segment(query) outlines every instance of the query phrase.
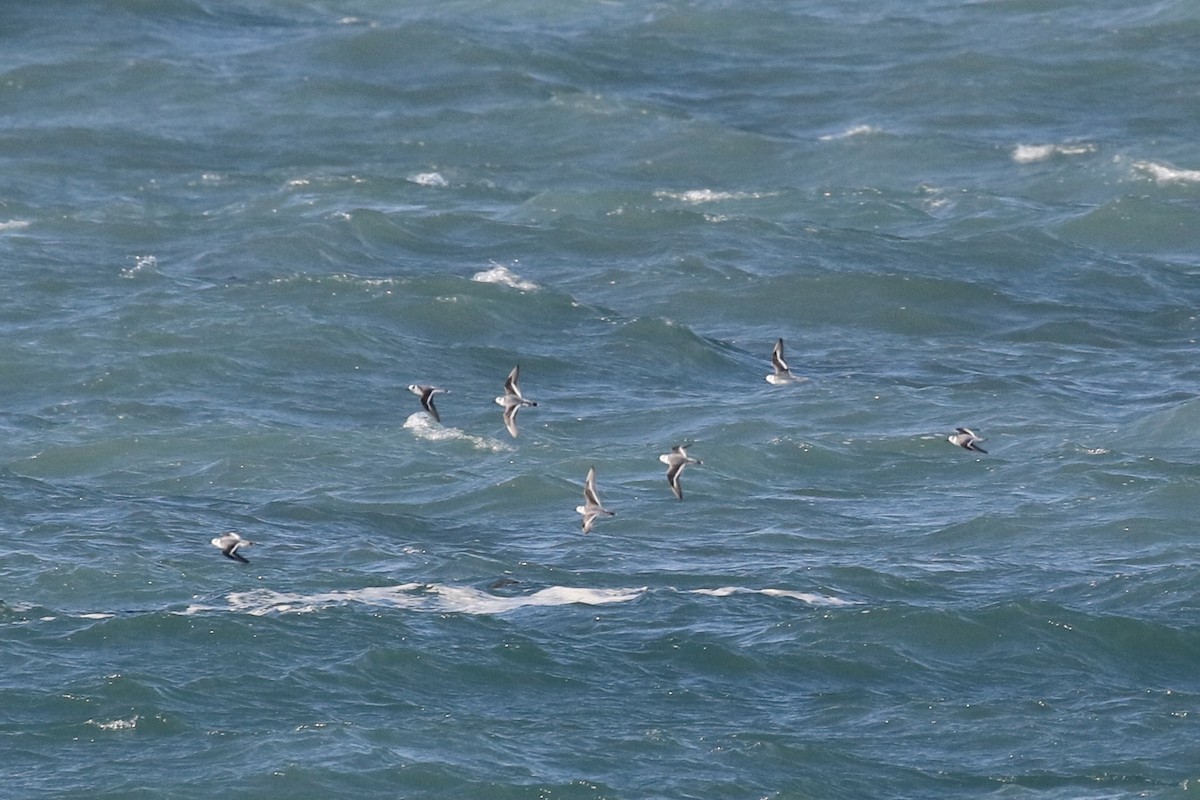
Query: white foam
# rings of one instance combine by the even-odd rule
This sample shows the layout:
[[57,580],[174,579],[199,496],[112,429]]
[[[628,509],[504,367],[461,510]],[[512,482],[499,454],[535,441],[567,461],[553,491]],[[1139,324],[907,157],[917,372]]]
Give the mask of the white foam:
[[431,586],[430,591],[438,596],[439,600],[447,606],[445,610],[475,614],[498,614],[523,608],[574,605],[601,605],[635,600],[647,591],[646,586],[635,589],[594,589],[559,586],[552,586],[524,596],[501,597],[468,587]]
[[854,602],[835,597],[818,594],[771,588],[755,589],[731,586],[712,589],[690,589],[688,593],[706,595],[716,597],[726,597],[739,594],[759,594],[771,597],[779,597],[797,600],[815,606],[842,606],[857,605]]
[[578,605],[599,605],[628,602],[639,598],[647,591],[646,587],[631,589],[597,589],[557,586],[551,586],[528,595],[501,597],[474,588],[431,584],[408,583],[394,586],[375,587],[310,594],[287,593],[265,590],[229,594],[226,607],[197,604],[188,607],[182,614],[187,615],[216,611],[229,611],[254,615],[312,613],[326,608],[347,605],[394,608],[431,613],[460,613],[482,615],[502,614],[524,608]]
[[331,281],[347,283],[353,286],[374,289],[384,289],[389,295],[394,287],[402,285],[404,279],[390,278],[374,278],[345,273],[336,273],[329,276]]
[[429,187],[445,187],[449,185],[448,181],[438,172],[425,172],[408,176],[408,180],[419,185]]
[[861,124],[849,128],[839,133],[820,136],[818,141],[831,141],[872,134],[881,133],[882,129],[869,125]]
[[123,269],[120,274],[122,278],[131,279],[145,273],[152,273],[157,271],[157,258],[153,255],[142,255],[138,256],[134,256],[134,266]]
[[128,719],[119,719],[106,722],[99,722],[93,719],[89,719],[85,722],[105,731],[126,730],[130,730],[136,728],[137,724],[141,717],[136,714]]
[[1159,184],[1182,183],[1193,183],[1200,182],[1200,170],[1181,170],[1152,162],[1140,161],[1133,164],[1134,169],[1149,175]]
[[493,262],[493,266],[489,269],[475,273],[471,280],[477,282],[499,284],[523,291],[533,291],[540,288],[536,283],[523,279],[504,266]]
[[657,191],[653,194],[656,198],[674,200],[690,204],[699,204],[722,201],[739,200],[752,200],[776,195],[776,192],[738,192],[718,191],[710,189],[695,189],[679,192],[673,192],[662,190]]
[[1032,145],[1018,144],[1014,150],[1011,158],[1017,163],[1033,163],[1051,158],[1058,155],[1069,156],[1091,153],[1095,151],[1095,145],[1084,143],[1076,144],[1052,144]]
[[417,438],[427,441],[439,442],[444,441],[459,441],[468,442],[477,449],[492,452],[511,452],[512,447],[496,439],[469,434],[462,430],[457,428],[445,426],[437,422],[427,413],[423,411],[418,411],[410,415],[406,420],[403,427],[411,431]]
[[1012,156],[1013,160],[1018,163],[1031,163],[1047,159],[1054,154],[1054,145],[1018,145],[1015,149]]
[[4,232],[23,229],[29,227],[30,223],[29,221],[21,220],[10,220],[6,222],[0,222],[0,232]]

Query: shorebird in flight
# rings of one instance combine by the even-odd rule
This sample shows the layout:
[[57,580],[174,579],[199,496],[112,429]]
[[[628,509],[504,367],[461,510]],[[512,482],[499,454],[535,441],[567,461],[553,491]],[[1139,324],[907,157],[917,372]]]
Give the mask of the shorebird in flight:
[[435,386],[414,384],[407,387],[410,392],[419,396],[423,409],[431,415],[434,420],[440,423],[440,416],[433,402],[433,395],[440,393],[448,393],[448,390]]
[[956,429],[957,432],[947,437],[947,440],[951,443],[971,451],[987,454],[986,450],[980,447],[978,443],[986,440],[968,428],[960,427]]
[[687,455],[685,447],[681,445],[672,448],[670,453],[660,455],[658,460],[667,465],[667,479],[672,490],[676,497],[681,500],[683,496],[680,481],[680,476],[687,464],[701,464],[702,462]]
[[516,422],[516,415],[521,408],[528,406],[537,407],[537,402],[526,399],[522,394],[519,387],[519,364],[513,368],[505,382],[504,395],[495,398],[495,402],[503,407],[503,416],[505,427],[513,438],[517,437],[518,433]]
[[595,484],[595,469],[590,467],[585,480],[584,491],[585,504],[576,507],[576,512],[582,515],[582,531],[585,535],[590,532],[597,517],[601,515],[615,516],[615,512],[610,511],[603,508],[597,496]]
[[765,376],[765,380],[773,385],[781,385],[798,380],[790,371],[784,357],[784,343],[782,338],[779,338],[775,344],[772,353],[771,359],[774,372]]
[[247,559],[238,552],[239,548],[251,546],[254,542],[243,539],[237,532],[229,531],[211,540],[211,544],[221,550],[223,555],[228,558],[238,561],[244,564],[250,563]]

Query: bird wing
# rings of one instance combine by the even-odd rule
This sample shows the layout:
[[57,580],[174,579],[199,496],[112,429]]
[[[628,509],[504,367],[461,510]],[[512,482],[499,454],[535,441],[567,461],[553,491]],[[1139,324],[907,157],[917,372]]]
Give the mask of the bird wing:
[[673,492],[678,499],[682,500],[682,492],[679,477],[684,467],[686,462],[680,462],[669,465],[667,472],[667,479]]
[[585,502],[586,505],[599,507],[600,505],[595,485],[595,472],[593,466],[589,471],[585,480],[584,492]]
[[506,428],[512,437],[516,438],[518,435],[518,431],[516,423],[516,415],[520,408],[519,404],[505,405],[503,415],[504,423]]
[[513,368],[505,382],[505,393],[519,398],[521,395],[518,385],[519,375],[519,364]]
[[421,402],[423,407],[436,421],[440,423],[440,416],[434,404],[433,399],[434,390],[433,387],[428,387],[423,390],[421,397]]
[[779,338],[776,343],[772,353],[772,364],[778,372],[788,372],[789,368],[784,358],[784,350],[783,339]]

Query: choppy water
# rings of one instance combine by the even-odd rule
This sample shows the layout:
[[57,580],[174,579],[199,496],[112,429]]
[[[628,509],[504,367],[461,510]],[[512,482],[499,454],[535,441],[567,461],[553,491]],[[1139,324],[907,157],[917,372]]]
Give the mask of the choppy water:
[[[1200,458],[1200,143],[1200,8],[1189,2],[662,2],[658,3],[125,2],[7,4],[0,11],[0,458],[0,794],[13,797],[846,798],[1182,798],[1200,792]],[[530,407],[512,439],[493,400],[518,362]],[[680,442],[705,463],[683,473],[684,501],[673,499],[657,456]],[[583,536],[575,509],[590,465],[611,517]],[[255,541],[246,566],[223,558],[208,540],[230,528]],[[774,388],[763,380],[777,336],[802,383]],[[407,384],[440,384],[441,427],[427,419]],[[970,454],[945,440],[961,424],[980,431],[990,454]]]

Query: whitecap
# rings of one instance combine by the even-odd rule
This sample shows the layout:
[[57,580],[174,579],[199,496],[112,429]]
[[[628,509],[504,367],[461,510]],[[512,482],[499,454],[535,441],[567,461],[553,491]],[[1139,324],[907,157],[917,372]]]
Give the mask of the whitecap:
[[408,180],[419,185],[429,187],[445,187],[449,185],[448,181],[438,172],[425,172],[408,176]]
[[1031,163],[1047,159],[1054,154],[1055,149],[1054,145],[1018,145],[1015,149],[1012,156],[1013,160],[1018,163]]
[[523,279],[503,265],[493,262],[490,269],[478,272],[473,275],[471,280],[477,282],[499,284],[523,291],[533,291],[540,288],[536,283]]
[[832,141],[854,137],[858,136],[874,134],[883,132],[880,128],[864,124],[860,124],[849,128],[839,133],[823,135],[819,137],[819,141]]
[[218,611],[229,611],[253,615],[312,613],[326,608],[356,604],[374,607],[396,608],[431,613],[460,613],[480,615],[501,614],[525,608],[577,605],[599,605],[628,602],[643,596],[648,588],[600,589],[558,586],[547,587],[529,595],[501,597],[474,588],[432,584],[407,583],[394,586],[374,587],[309,594],[292,593],[261,590],[229,594],[226,608],[196,603],[181,613],[187,615]]
[[1053,144],[1031,145],[1020,144],[1015,147],[1012,154],[1013,161],[1017,163],[1033,163],[1051,158],[1057,155],[1069,156],[1086,154],[1094,152],[1096,148],[1093,144],[1080,143],[1076,144]]
[[141,717],[136,714],[128,719],[119,719],[106,722],[100,722],[93,719],[89,719],[85,722],[105,731],[126,730],[130,730],[136,728],[137,724]]
[[758,591],[762,594],[771,597],[780,597],[794,599],[814,606],[844,606],[855,605],[855,603],[841,598],[813,593],[801,592],[779,589],[765,588]]
[[444,426],[434,420],[425,411],[419,411],[410,415],[406,420],[403,427],[411,431],[417,438],[427,441],[461,441],[468,442],[477,449],[493,452],[506,452],[511,451],[512,447],[496,439],[469,434],[458,428]]
[[183,614],[188,615],[205,611],[225,610],[259,616],[275,613],[282,614],[310,613],[326,608],[356,603],[372,606],[381,606],[401,608],[419,608],[423,601],[417,592],[424,588],[424,584],[410,583],[388,587],[368,587],[356,590],[338,590],[307,595],[269,590],[265,589],[229,594],[227,610],[209,606],[192,606]]
[[469,587],[429,586],[430,592],[436,595],[444,608],[439,610],[473,614],[498,614],[523,608],[574,605],[600,605],[633,601],[647,592],[647,587],[632,589],[595,589],[560,586],[552,586],[524,596],[501,597]]
[[134,266],[123,269],[120,274],[122,278],[131,279],[143,274],[157,272],[157,258],[152,255],[140,255],[134,257]]
[[1146,161],[1140,161],[1133,164],[1133,168],[1148,175],[1160,184],[1179,183],[1193,183],[1200,182],[1200,170],[1181,170],[1164,165]]
[[6,222],[0,222],[0,232],[4,232],[24,229],[30,226],[30,222],[25,220],[10,220]]
[[790,590],[771,588],[757,589],[729,586],[712,589],[692,589],[688,593],[719,597],[726,597],[738,594],[759,594],[770,597],[779,597],[797,600],[815,606],[843,606],[856,605],[856,603],[840,598],[813,593],[801,592]]

